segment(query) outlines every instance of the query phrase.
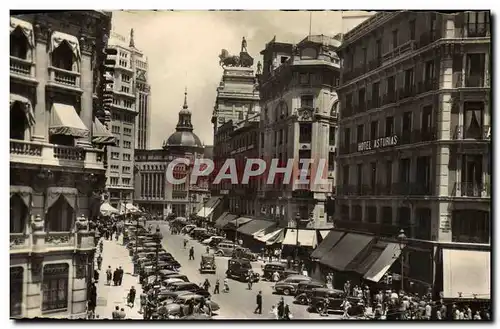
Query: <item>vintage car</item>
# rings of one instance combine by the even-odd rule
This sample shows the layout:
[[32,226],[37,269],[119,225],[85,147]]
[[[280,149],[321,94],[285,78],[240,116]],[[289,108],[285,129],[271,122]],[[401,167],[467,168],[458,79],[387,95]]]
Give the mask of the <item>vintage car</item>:
[[192,224],[189,224],[187,225],[181,229],[181,233],[185,234],[189,234],[192,230],[196,228],[196,225]]
[[212,236],[202,241],[202,244],[212,246],[213,244],[217,245],[219,243],[224,240],[224,237],[218,236]]
[[[173,303],[166,305],[167,311],[169,315],[179,315],[181,311],[180,310],[181,306],[183,309],[183,314],[187,314],[188,304],[193,300],[198,303],[203,297],[203,296],[195,294],[183,294],[176,299]],[[217,312],[220,308],[218,304],[211,300],[205,302],[208,304],[209,302],[212,312]],[[207,306],[202,310],[207,313]]]
[[296,292],[299,283],[306,281],[310,281],[313,280],[309,277],[301,275],[292,275],[294,276],[290,276],[283,280],[276,283],[273,288],[276,293],[281,294],[281,293],[285,295],[294,295]]
[[186,282],[183,279],[179,278],[171,278],[163,280],[162,285],[164,287],[167,289],[174,283],[179,282]]
[[232,257],[235,258],[243,258],[247,259],[251,261],[255,261],[258,259],[258,255],[257,254],[252,252],[250,249],[237,246],[234,250],[232,254]]
[[204,232],[208,231],[204,228],[194,228],[189,234],[193,239],[197,239],[199,235],[203,232]]
[[[316,288],[312,290],[310,301],[310,311],[315,312],[321,313],[325,306],[325,299],[328,298],[328,309],[339,312],[342,311],[342,304],[345,298],[345,292],[340,290],[325,288]],[[360,307],[359,303],[363,299],[356,297],[351,296],[347,298],[352,306],[349,315],[358,315],[364,313],[364,307]]]
[[322,282],[314,280],[310,281],[308,281],[300,282],[297,287],[295,297],[294,303],[302,305],[308,305],[310,301],[312,290],[316,288],[326,288],[326,284]]
[[282,280],[292,275],[299,275],[301,274],[297,271],[292,269],[287,269],[287,268],[286,264],[273,262],[275,263],[269,263],[263,266],[263,278],[267,279],[267,280],[271,281],[272,279],[273,274],[277,271],[280,276],[280,280]]
[[180,291],[174,292],[169,290],[165,288],[161,288],[158,294],[158,300],[161,302],[167,301],[168,302],[172,302],[178,298],[179,296],[186,295],[190,295],[193,293],[189,291]]
[[169,290],[172,291],[191,291],[192,293],[200,295],[204,297],[210,297],[211,294],[207,291],[201,287],[194,283],[188,282],[179,282],[171,284]]
[[172,278],[177,278],[181,279],[185,282],[189,282],[189,280],[187,276],[183,274],[177,273],[172,273],[174,274],[163,275],[162,277],[164,280]]
[[255,282],[258,282],[260,278],[259,274],[254,272],[251,265],[250,261],[247,259],[232,258],[228,260],[228,268],[226,274],[229,278],[233,278],[242,281],[246,282],[250,273],[254,283]]
[[201,258],[200,267],[199,269],[200,273],[216,273],[216,266],[215,257],[212,253],[211,255],[202,255]]

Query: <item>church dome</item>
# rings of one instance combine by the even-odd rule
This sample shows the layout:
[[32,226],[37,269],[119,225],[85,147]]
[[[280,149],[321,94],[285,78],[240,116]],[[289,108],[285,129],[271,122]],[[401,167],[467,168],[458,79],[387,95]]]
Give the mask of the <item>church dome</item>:
[[191,122],[191,113],[188,108],[187,101],[187,91],[186,89],[184,103],[182,110],[179,113],[179,118],[178,123],[176,127],[176,132],[169,136],[167,140],[164,143],[163,147],[197,147],[202,148],[203,146],[199,138],[193,131],[193,126]]

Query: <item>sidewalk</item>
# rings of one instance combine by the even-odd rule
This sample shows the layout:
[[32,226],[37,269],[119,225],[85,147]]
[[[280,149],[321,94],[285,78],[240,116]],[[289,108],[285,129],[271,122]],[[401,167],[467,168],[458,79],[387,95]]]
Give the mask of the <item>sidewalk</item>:
[[[103,260],[101,270],[99,273],[99,282],[97,286],[97,300],[96,313],[100,319],[112,319],[112,313],[117,305],[124,309],[128,319],[143,319],[143,315],[138,312],[140,308],[140,296],[142,292],[142,288],[138,281],[138,277],[133,277],[133,263],[126,247],[121,245],[122,237],[118,241],[114,241],[103,240],[103,247],[104,251],[102,255]],[[122,266],[124,274],[121,286],[106,286],[106,270],[109,265],[113,271],[118,267]],[[132,285],[136,290],[136,296],[133,309],[127,305],[127,295]],[[97,269],[97,265],[94,267]]]

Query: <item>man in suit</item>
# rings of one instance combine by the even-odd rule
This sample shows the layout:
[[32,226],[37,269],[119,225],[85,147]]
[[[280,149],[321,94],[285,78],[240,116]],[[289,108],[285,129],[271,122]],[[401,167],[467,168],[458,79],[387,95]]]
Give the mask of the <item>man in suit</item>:
[[259,291],[259,292],[256,297],[256,302],[257,306],[255,310],[254,311],[255,314],[262,314],[262,291]]

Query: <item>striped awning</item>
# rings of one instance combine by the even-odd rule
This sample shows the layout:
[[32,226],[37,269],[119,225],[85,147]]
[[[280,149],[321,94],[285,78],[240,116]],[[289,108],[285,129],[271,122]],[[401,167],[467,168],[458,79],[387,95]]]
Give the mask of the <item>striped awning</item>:
[[51,121],[49,129],[50,134],[55,135],[66,135],[76,137],[88,137],[90,133],[88,129],[82,121],[76,111],[74,107],[70,105],[58,103],[53,103],[51,111]]
[[93,123],[92,126],[92,143],[96,144],[105,145],[115,145],[116,143],[116,139],[114,135],[102,124],[98,118],[95,118]]

